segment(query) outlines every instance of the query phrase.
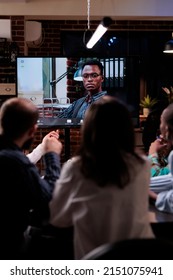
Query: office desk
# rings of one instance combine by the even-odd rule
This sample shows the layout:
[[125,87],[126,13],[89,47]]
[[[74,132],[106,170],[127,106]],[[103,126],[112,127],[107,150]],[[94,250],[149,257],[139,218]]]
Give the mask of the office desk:
[[82,124],[83,120],[75,118],[76,119],[70,119],[60,118],[47,117],[43,118],[39,118],[38,123],[38,127],[41,128],[61,129],[65,130],[64,131],[64,144],[65,156],[65,160],[68,160],[70,157],[70,129],[73,128],[80,128],[81,124]]

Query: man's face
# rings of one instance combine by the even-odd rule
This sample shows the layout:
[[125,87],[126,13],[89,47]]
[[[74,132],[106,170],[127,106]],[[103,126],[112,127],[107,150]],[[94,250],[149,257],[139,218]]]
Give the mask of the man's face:
[[103,76],[101,75],[99,67],[96,65],[86,65],[83,70],[82,74],[83,78],[83,83],[84,87],[87,91],[89,93],[92,95],[97,93],[103,90],[102,89]]

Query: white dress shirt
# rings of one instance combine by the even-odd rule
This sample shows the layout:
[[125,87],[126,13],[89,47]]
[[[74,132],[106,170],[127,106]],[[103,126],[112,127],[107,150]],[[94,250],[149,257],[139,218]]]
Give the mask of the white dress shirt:
[[39,144],[31,153],[27,154],[27,156],[31,162],[35,164],[40,160],[44,153],[43,145],[41,144]]
[[150,163],[146,157],[145,163],[141,164],[136,159],[129,156],[128,160],[130,168],[134,167],[134,174],[130,171],[132,175],[131,180],[125,188],[121,189],[114,185],[108,185],[105,187],[99,187],[94,181],[87,179],[80,173],[79,162],[77,157],[65,163],[62,169],[60,177],[57,181],[52,200],[50,203],[50,221],[54,226],[63,227],[74,226],[74,240],[75,258],[78,259],[82,258],[88,252],[102,244],[130,238],[140,238],[153,237],[153,233],[150,226],[148,211],[148,190],[150,178]]

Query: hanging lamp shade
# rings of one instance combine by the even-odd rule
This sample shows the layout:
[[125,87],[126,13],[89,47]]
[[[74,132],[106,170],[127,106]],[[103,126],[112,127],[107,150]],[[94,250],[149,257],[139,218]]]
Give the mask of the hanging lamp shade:
[[166,53],[173,53],[173,32],[172,35],[172,39],[166,42],[163,52]]
[[83,80],[82,77],[82,68],[80,68],[82,67],[78,68],[74,74],[73,80],[74,79],[76,81],[82,81]]
[[82,74],[82,66],[84,62],[84,59],[80,58],[80,60],[78,62],[78,66],[76,72],[74,73],[73,80],[78,81],[83,81]]

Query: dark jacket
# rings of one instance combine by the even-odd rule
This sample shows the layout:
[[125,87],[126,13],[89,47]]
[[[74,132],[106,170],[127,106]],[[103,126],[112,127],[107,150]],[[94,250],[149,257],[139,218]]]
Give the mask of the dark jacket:
[[0,203],[0,219],[1,223],[0,236],[0,259],[20,258],[20,253],[23,243],[23,236],[27,226],[33,223],[41,224],[47,220],[49,216],[49,211],[48,204],[52,196],[52,193],[56,179],[59,177],[60,169],[60,161],[58,155],[52,152],[46,154],[44,158],[45,162],[45,174],[44,179],[40,177],[37,167],[33,164],[30,161],[18,147],[12,143],[9,142],[0,135],[0,184],[1,188],[0,190],[1,194]]
[[[88,107],[88,103],[87,98],[88,100],[88,94],[87,96],[80,98],[72,103],[69,107],[62,112],[58,114],[58,117],[61,118],[83,118],[86,110]],[[102,91],[95,94],[93,95],[90,100],[89,105],[94,102],[98,100],[100,98],[105,95],[107,95],[107,91]]]

